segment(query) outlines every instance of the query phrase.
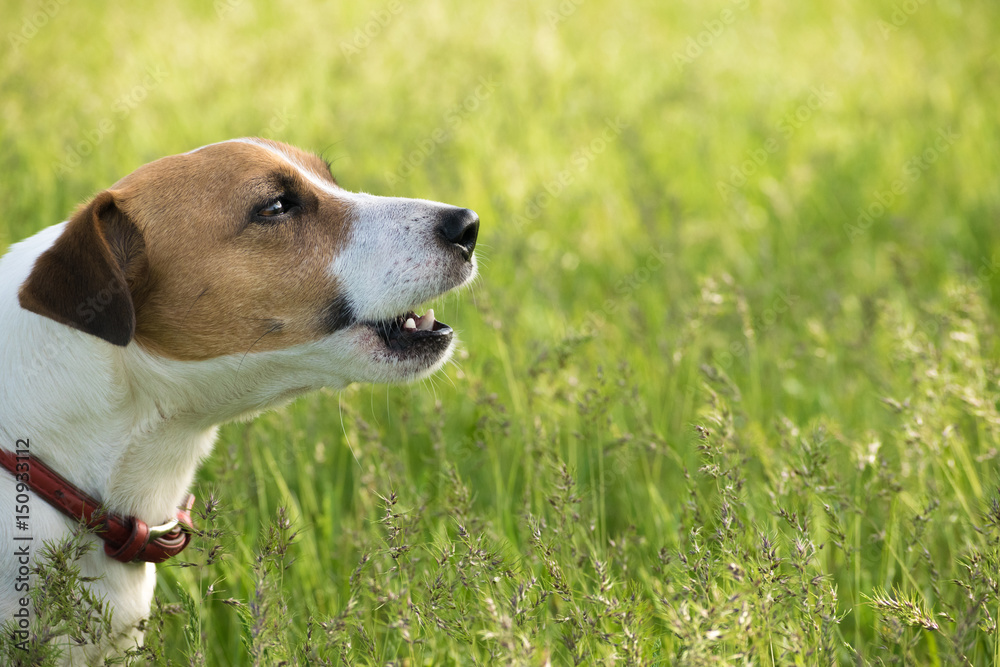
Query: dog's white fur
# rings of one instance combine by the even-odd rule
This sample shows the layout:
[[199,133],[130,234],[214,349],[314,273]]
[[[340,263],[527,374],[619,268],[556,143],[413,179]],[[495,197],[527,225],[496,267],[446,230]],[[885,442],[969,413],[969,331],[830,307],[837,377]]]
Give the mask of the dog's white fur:
[[[323,387],[341,388],[354,381],[384,382],[409,379],[428,374],[445,362],[450,350],[434,362],[385,359],[374,349],[371,330],[354,326],[290,348],[187,361],[164,358],[133,342],[123,348],[21,308],[17,290],[28,277],[38,257],[56,241],[67,222],[47,228],[11,248],[0,262],[0,447],[13,451],[17,439],[29,439],[31,453],[119,514],[135,516],[154,526],[173,516],[189,489],[200,462],[211,452],[218,424],[253,415],[300,394]],[[444,205],[433,202],[350,193],[320,179],[297,163],[295,156],[264,142],[246,139],[233,141],[255,145],[292,165],[320,191],[349,202],[354,216],[350,241],[327,269],[343,287],[359,321],[390,317],[472,279],[475,272],[474,258],[457,279],[441,267],[451,260],[439,251],[427,218]],[[84,575],[101,577],[92,587],[112,604],[119,641],[132,642],[136,624],[148,615],[155,584],[154,564],[121,564],[107,557],[96,537],[97,546],[81,562]],[[0,472],[0,619],[10,619],[23,595],[13,590],[18,563],[14,555],[14,481],[7,472]],[[74,527],[73,522],[35,496],[29,505],[33,554],[45,540],[63,539]]]

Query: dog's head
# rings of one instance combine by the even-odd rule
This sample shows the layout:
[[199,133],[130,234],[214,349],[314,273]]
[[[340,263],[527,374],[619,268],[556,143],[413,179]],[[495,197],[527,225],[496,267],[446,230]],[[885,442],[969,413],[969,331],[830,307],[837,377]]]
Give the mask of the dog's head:
[[187,361],[287,350],[308,350],[310,359],[323,357],[344,381],[390,381],[410,379],[432,371],[446,360],[453,346],[453,331],[428,313],[421,317],[414,312],[422,303],[470,281],[476,273],[475,248],[480,220],[473,211],[430,201],[380,197],[340,189],[323,159],[290,146],[260,139],[243,139],[215,144],[147,164],[98,195],[68,222],[60,237],[38,260],[19,292],[21,307],[120,346],[137,345],[158,356]]

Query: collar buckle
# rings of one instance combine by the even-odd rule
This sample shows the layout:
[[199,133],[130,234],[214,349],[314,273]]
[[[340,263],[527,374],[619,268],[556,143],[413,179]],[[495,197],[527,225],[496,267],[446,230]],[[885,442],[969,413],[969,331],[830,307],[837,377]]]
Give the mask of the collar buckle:
[[178,527],[180,522],[177,518],[175,518],[165,523],[160,525],[149,527],[149,539],[154,540],[173,532]]

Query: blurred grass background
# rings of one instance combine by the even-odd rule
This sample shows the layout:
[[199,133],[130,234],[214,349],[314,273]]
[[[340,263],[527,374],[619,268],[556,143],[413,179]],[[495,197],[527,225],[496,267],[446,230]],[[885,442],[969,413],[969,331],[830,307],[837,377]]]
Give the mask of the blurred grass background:
[[[391,0],[382,4],[227,0],[155,4],[5,1],[0,24],[0,191],[7,208],[0,225],[0,248],[67,217],[75,205],[147,161],[231,137],[263,135],[323,153],[345,189],[444,200],[479,212],[481,277],[472,289],[435,307],[464,340],[457,362],[429,382],[407,387],[364,387],[308,397],[248,424],[227,425],[198,483],[201,498],[214,489],[224,511],[229,558],[206,569],[161,568],[160,597],[252,599],[260,589],[250,568],[267,523],[281,505],[300,530],[275,598],[290,638],[303,640],[309,620],[347,615],[338,654],[360,662],[566,664],[586,645],[584,664],[630,657],[622,639],[637,631],[642,664],[724,664],[741,654],[760,664],[968,659],[982,665],[995,660],[997,630],[976,606],[965,636],[956,579],[971,551],[992,545],[980,521],[995,487],[1000,137],[1000,5],[956,0],[840,0],[826,4],[755,1],[664,2]],[[838,592],[835,650],[810,654],[815,640],[765,629],[770,612],[746,592],[755,631],[705,611],[706,626],[688,635],[678,594],[713,610],[747,583],[720,561],[705,566],[702,588],[665,574],[695,548],[691,530],[719,531],[728,501],[738,501],[745,533],[808,539],[819,549],[808,569]],[[559,588],[529,529],[529,513],[581,551],[554,553],[577,596],[548,595],[532,613],[534,631],[489,613],[486,593],[455,608],[482,612],[465,637],[412,614],[400,600],[421,606],[418,581],[436,572],[430,553],[473,525],[543,590]],[[169,619],[162,632],[169,656],[200,654],[211,664],[252,664],[235,607],[205,598],[199,627],[204,647]],[[620,596],[632,591],[646,606],[636,631],[620,618],[573,640],[600,569],[582,563],[590,557],[611,562]],[[952,618],[948,631],[889,619],[864,598],[894,587]],[[368,576],[359,564],[401,546],[385,530],[384,501],[394,490],[410,518],[407,567],[386,559]],[[828,485],[796,487],[800,524],[780,514],[820,431]],[[767,549],[721,538],[716,553],[746,554],[745,571]],[[714,420],[729,445],[705,451],[694,427]],[[575,501],[560,505],[561,463],[580,489]],[[931,504],[935,509],[919,544],[902,539]],[[711,471],[731,455],[730,484]],[[569,513],[582,532],[553,527]]]

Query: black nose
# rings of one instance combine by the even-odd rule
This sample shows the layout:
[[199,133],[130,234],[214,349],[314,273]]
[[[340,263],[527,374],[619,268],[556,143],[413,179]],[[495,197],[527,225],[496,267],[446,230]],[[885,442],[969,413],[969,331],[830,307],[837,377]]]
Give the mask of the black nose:
[[477,239],[479,227],[479,217],[474,211],[467,209],[454,208],[442,214],[440,220],[439,231],[447,242],[461,248],[466,259],[471,258]]

